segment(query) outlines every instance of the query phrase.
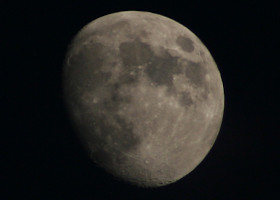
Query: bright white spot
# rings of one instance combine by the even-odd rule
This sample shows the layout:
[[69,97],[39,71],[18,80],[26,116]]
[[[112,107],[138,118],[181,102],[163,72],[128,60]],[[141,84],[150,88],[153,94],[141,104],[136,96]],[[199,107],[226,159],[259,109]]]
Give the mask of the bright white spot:
[[93,100],[93,103],[98,103],[99,100],[96,96]]
[[208,112],[207,114],[206,112],[206,117],[212,118],[213,117],[213,113],[212,112]]

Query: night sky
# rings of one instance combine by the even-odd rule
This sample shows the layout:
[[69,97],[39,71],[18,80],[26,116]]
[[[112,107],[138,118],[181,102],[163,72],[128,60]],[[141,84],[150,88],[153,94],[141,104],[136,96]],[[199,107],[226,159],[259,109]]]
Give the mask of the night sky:
[[[193,199],[237,200],[244,199],[278,199],[280,195],[280,153],[278,120],[279,110],[279,61],[279,41],[279,10],[278,1],[192,1],[170,1],[166,2],[156,1],[120,1],[121,3],[114,1],[52,1],[7,1],[0,3],[1,69],[1,101],[3,130],[0,135],[1,168],[0,183],[0,199],[97,199],[130,199],[144,200],[155,199]],[[77,139],[66,114],[61,95],[61,80],[62,66],[67,47],[71,40],[82,27],[94,19],[111,13],[128,10],[147,11],[166,16],[184,25],[197,35],[209,50],[217,64],[223,80],[225,95],[225,108],[223,121],[219,135],[211,151],[197,168],[187,176],[175,183],[164,187],[151,189],[138,188],[116,180],[94,165]]]

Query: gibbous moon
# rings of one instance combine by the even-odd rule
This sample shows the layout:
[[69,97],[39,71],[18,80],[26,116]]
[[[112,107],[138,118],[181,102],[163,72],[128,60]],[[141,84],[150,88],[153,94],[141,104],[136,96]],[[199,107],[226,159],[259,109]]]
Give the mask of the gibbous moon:
[[65,104],[78,135],[93,161],[99,166],[119,179],[143,187],[159,187],[175,182],[191,172],[205,157],[211,148],[218,134],[222,121],[224,106],[224,96],[222,80],[218,69],[210,53],[196,35],[179,23],[166,17],[148,12],[132,11],[126,11],[107,15],[90,22],[75,36],[68,49],[63,70],[63,89]]

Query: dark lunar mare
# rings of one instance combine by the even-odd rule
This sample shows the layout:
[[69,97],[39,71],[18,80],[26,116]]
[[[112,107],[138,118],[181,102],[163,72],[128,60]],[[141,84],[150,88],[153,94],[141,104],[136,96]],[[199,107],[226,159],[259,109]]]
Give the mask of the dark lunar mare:
[[176,40],[176,42],[182,49],[183,50],[189,53],[193,52],[194,49],[193,42],[192,40],[186,37],[180,36],[178,36]]
[[[166,50],[162,49],[160,56],[156,55],[151,49],[150,45],[140,41],[140,38],[136,38],[135,40],[128,42],[124,42],[120,44],[120,56],[122,60],[123,66],[125,66],[125,73],[121,76],[120,80],[122,83],[127,82],[123,80],[131,80],[130,83],[137,81],[137,77],[139,77],[140,70],[138,70],[137,66],[146,65],[144,72],[149,78],[151,82],[157,86],[167,86],[167,90],[171,96],[178,93],[174,88],[173,79],[173,75],[177,75],[182,74],[190,79],[193,84],[197,87],[203,87],[204,82],[204,78],[206,71],[202,65],[201,67],[201,63],[197,63],[190,61],[185,60],[184,64],[179,63],[179,57],[173,56]],[[190,39],[183,37],[179,36],[176,41],[180,43],[181,47],[189,51],[193,51],[193,43]],[[184,106],[188,106],[193,103],[189,92],[181,92],[180,97],[180,103]],[[205,93],[209,92],[207,87],[206,87]],[[133,72],[133,75],[129,75]],[[207,98],[206,94],[204,98]]]
[[185,76],[189,78],[192,82],[194,84],[199,87],[203,87],[204,85],[204,79],[206,72],[205,68],[202,65],[201,67],[201,63],[191,62],[193,61],[188,61],[187,65],[183,66],[184,70],[184,72]]

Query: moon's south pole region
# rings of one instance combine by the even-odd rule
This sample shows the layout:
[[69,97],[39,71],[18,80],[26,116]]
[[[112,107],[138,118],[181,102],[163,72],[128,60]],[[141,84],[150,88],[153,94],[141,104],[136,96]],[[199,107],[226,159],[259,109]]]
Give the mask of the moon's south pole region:
[[132,11],[126,11],[111,14],[101,17],[91,22],[79,31],[70,44],[66,56],[63,69],[63,95],[66,107],[77,134],[92,160],[99,166],[119,179],[140,187],[159,187],[175,182],[191,172],[205,157],[211,148],[218,134],[222,121],[224,106],[224,92],[221,76],[216,64],[208,50],[196,35],[179,23],[161,15],[148,12]]

